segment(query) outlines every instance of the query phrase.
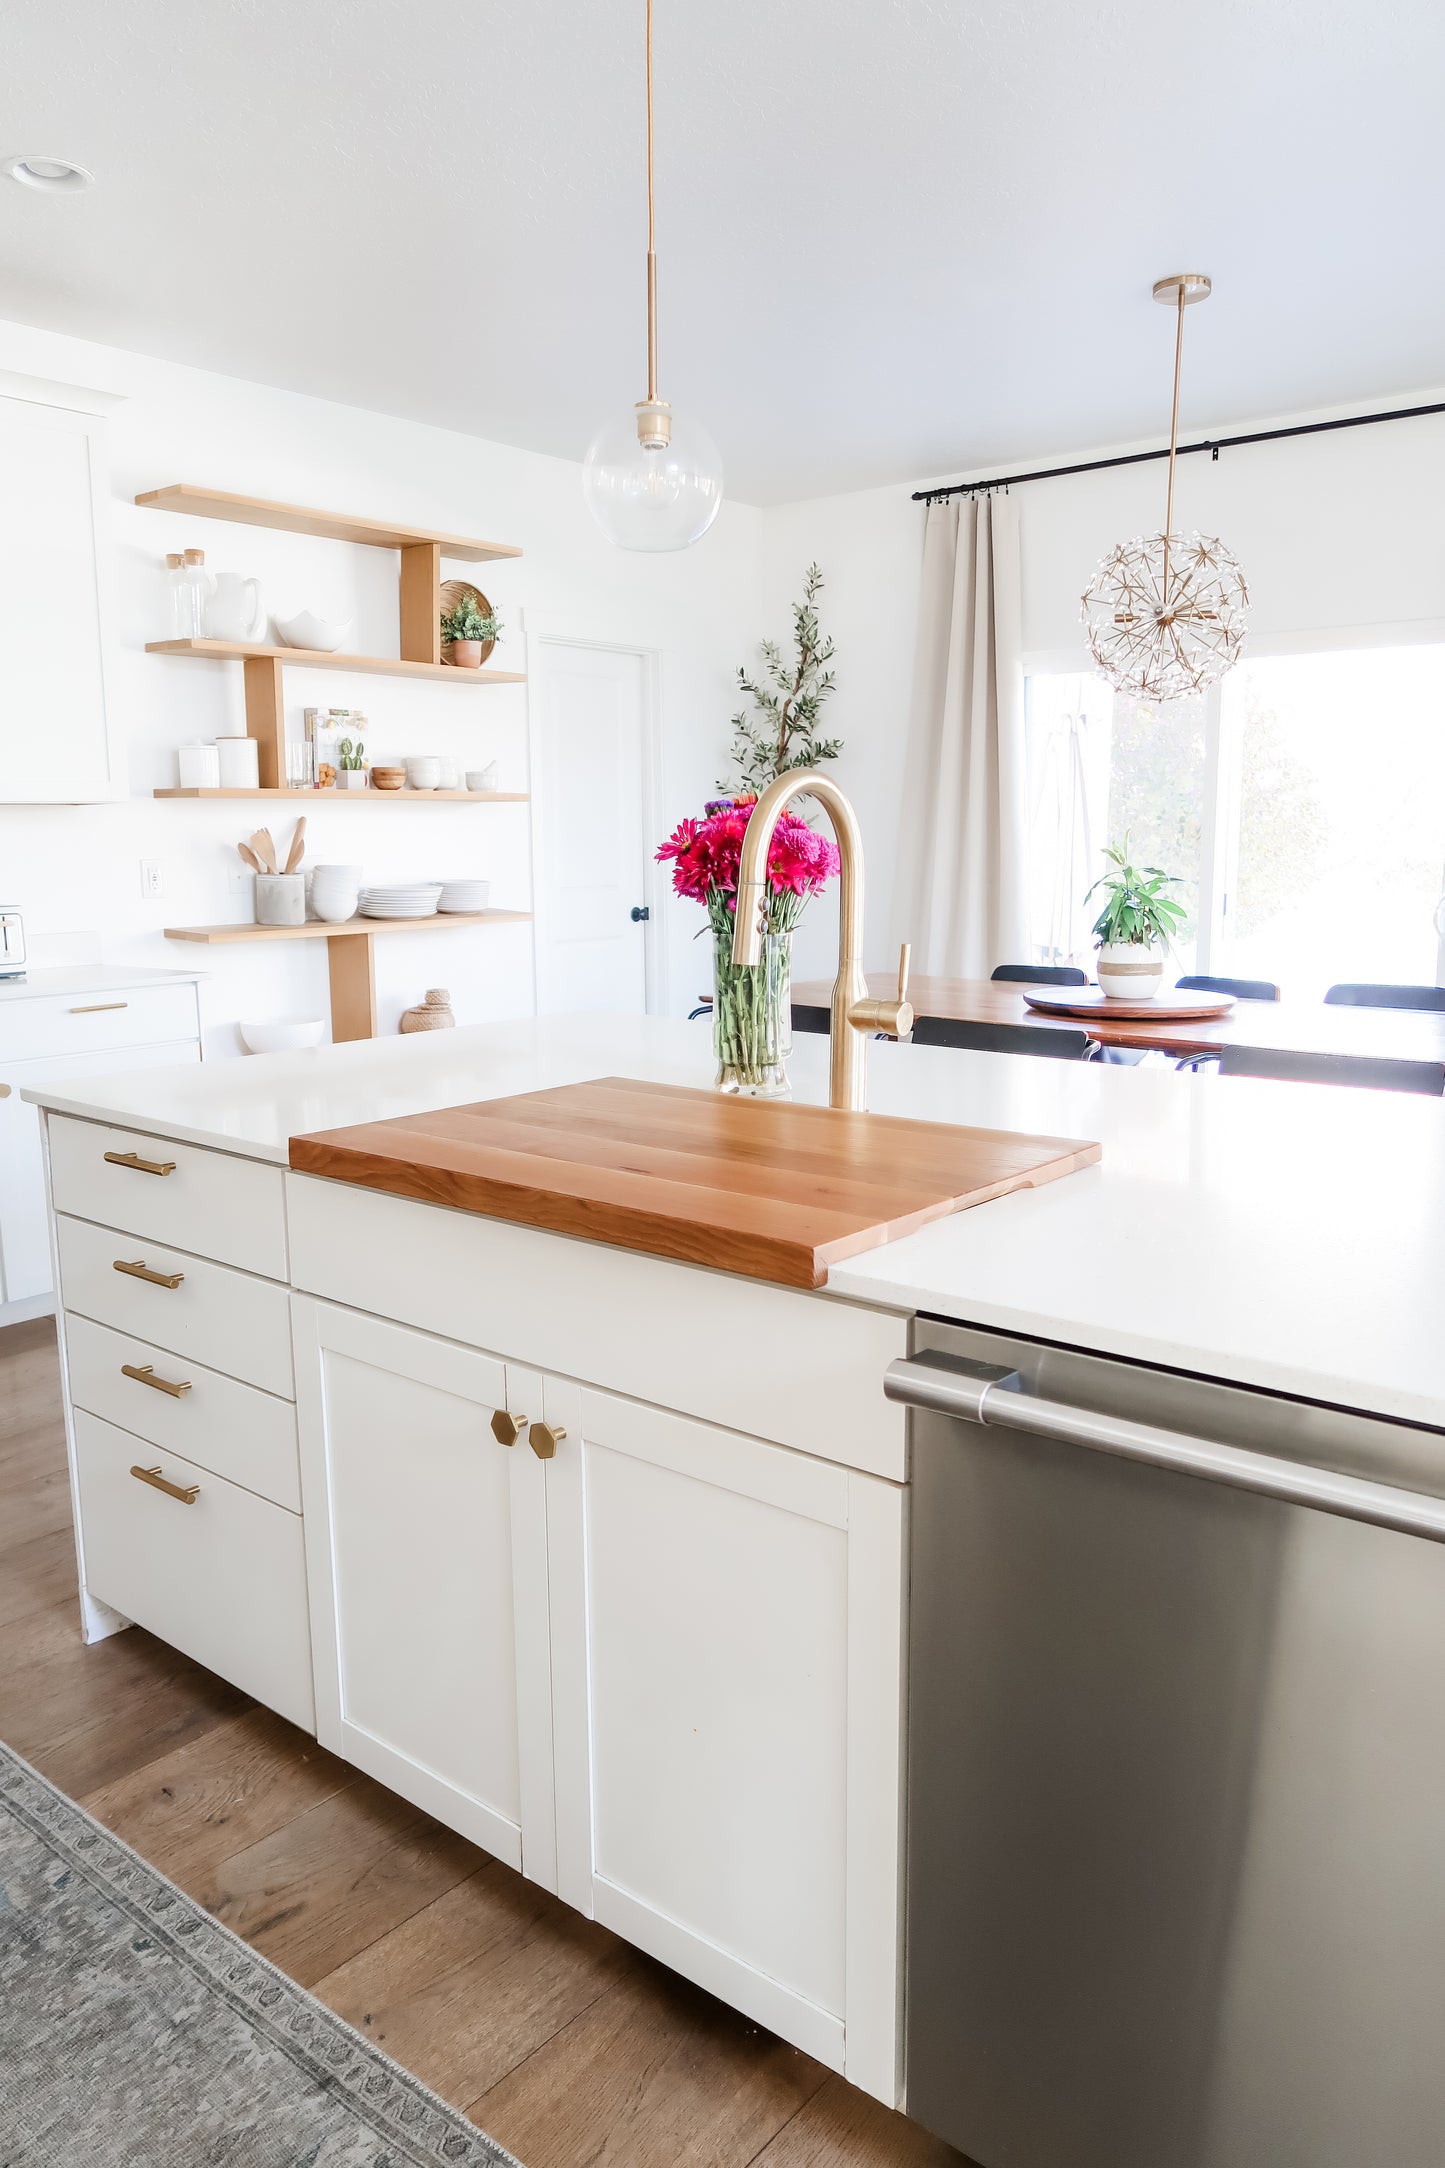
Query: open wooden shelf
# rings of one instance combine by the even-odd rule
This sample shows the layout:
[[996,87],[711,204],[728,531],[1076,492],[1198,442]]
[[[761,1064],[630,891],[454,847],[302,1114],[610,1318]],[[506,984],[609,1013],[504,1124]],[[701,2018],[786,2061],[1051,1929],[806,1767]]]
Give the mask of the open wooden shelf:
[[193,485],[177,484],[137,495],[135,502],[140,506],[392,549],[435,546],[447,557],[469,563],[521,557],[523,551],[517,546],[482,541],[355,516],[312,509]]
[[524,684],[525,674],[484,668],[468,669],[448,664],[395,657],[372,657],[307,649],[281,648],[258,643],[191,638],[148,642],[146,652],[224,660],[260,661],[294,667],[325,669],[476,684]]
[[326,940],[333,1044],[376,1037],[375,953],[373,935],[524,923],[530,922],[531,913],[503,910],[466,913],[439,913],[423,918],[391,919],[354,918],[337,924],[315,921],[283,927],[238,923],[165,929],[166,939],[211,945],[321,939]]
[[517,792],[475,792],[462,789],[413,790],[405,788],[393,792],[370,787],[363,791],[323,790],[307,787],[277,788],[174,787],[154,790],[152,794],[156,799],[214,800],[237,799],[303,799],[316,803],[346,802],[351,803],[397,802],[414,805],[434,800],[475,803],[527,803],[529,794]]
[[441,913],[421,918],[392,919],[357,917],[338,923],[308,921],[299,926],[276,926],[241,923],[164,929],[165,938],[196,943],[215,944],[319,938],[330,940],[389,932],[403,932],[483,925],[530,922],[531,913],[489,909],[481,912]]

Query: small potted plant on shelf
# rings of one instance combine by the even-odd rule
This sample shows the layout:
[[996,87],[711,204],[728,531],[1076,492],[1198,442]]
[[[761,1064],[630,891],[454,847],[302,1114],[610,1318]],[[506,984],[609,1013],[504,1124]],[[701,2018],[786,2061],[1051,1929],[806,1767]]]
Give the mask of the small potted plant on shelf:
[[501,621],[496,611],[484,611],[472,594],[465,594],[455,607],[442,613],[440,623],[444,660],[458,667],[479,668],[484,658],[483,649],[489,650],[501,633]]
[[353,790],[363,790],[367,788],[368,778],[364,763],[364,745],[361,739],[342,738],[338,749],[339,773],[336,787]]
[[1136,867],[1129,861],[1127,834],[1121,843],[1107,846],[1104,854],[1111,868],[1088,890],[1086,898],[1103,888],[1106,902],[1092,930],[1099,942],[1097,973],[1099,987],[1110,998],[1147,999],[1156,994],[1162,978],[1165,949],[1185,917],[1183,907],[1163,892],[1179,880],[1154,866]]

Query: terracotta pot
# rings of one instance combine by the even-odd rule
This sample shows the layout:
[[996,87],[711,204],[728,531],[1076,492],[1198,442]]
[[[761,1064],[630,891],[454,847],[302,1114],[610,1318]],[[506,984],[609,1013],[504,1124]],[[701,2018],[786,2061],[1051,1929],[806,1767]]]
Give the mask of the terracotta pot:
[[444,659],[455,666],[467,668],[480,668],[483,652],[483,643],[478,641],[456,641],[445,644]]

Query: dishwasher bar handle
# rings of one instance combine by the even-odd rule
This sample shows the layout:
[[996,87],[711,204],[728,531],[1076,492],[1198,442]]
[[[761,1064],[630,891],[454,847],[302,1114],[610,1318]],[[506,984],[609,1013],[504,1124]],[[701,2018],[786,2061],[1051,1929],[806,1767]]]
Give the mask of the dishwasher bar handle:
[[1055,1440],[1438,1542],[1445,1542],[1445,1500],[1038,1397],[1024,1391],[1018,1373],[981,1365],[955,1366],[942,1359],[896,1359],[885,1372],[884,1389],[887,1398],[911,1407]]

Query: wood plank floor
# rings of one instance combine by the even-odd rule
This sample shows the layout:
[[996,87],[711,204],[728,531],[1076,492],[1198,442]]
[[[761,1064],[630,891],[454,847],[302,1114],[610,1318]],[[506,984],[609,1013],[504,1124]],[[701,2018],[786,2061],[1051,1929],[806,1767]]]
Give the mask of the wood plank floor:
[[88,1649],[80,1640],[55,1341],[49,1320],[0,1330],[0,1736],[229,1926],[464,2111],[531,2168],[968,2168],[963,2157],[536,1887],[320,1748],[317,1742],[136,1627]]

